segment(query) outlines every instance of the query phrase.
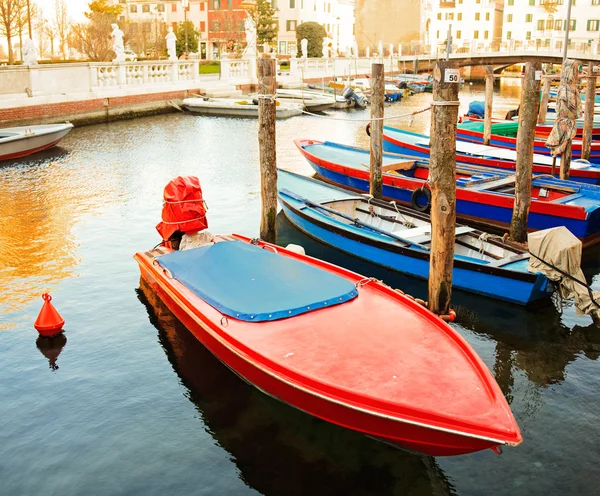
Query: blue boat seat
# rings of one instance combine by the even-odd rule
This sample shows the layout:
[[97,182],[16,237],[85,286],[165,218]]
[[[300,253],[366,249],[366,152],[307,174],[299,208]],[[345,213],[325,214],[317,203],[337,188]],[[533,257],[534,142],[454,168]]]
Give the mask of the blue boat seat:
[[356,297],[358,293],[352,282],[338,275],[278,254],[266,249],[236,240],[218,243],[185,251],[176,251],[156,258],[160,265],[168,270],[172,277],[183,284],[200,298],[223,314],[236,319],[251,322],[271,321],[290,317],[346,302]]

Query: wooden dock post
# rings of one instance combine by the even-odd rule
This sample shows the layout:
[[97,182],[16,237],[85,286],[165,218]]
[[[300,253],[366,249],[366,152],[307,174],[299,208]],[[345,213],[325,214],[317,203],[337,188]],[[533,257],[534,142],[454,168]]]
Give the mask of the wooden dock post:
[[515,199],[510,229],[510,236],[512,240],[519,242],[525,242],[527,238],[527,228],[528,218],[531,201],[532,177],[532,168],[536,121],[538,114],[540,83],[535,77],[535,72],[541,69],[541,62],[526,62],[525,67],[525,72],[522,84],[516,154],[517,154],[516,165]]
[[429,309],[436,314],[449,314],[452,289],[452,273],[454,258],[456,211],[456,128],[458,116],[458,91],[460,76],[455,62],[437,61],[433,71],[433,97],[431,115],[430,161],[429,180],[431,191],[431,243],[430,270],[428,283]]
[[596,78],[593,74],[593,64],[591,61],[588,65],[588,75],[586,91],[586,96],[584,118],[584,127],[582,147],[582,158],[589,161],[591,147],[594,116]]
[[372,63],[371,93],[371,112],[370,135],[370,193],[373,197],[382,199],[382,157],[383,135],[383,125],[385,90],[384,65],[379,63]]
[[485,89],[485,103],[484,126],[484,137],[483,135],[484,145],[490,145],[490,140],[492,128],[492,119],[493,97],[494,74],[492,65],[486,66]]
[[277,85],[276,80],[276,60],[269,57],[258,59],[259,106],[258,111],[258,133],[261,181],[261,198],[262,208],[261,213],[260,236],[262,240],[274,243],[276,238],[277,188],[276,141],[276,105],[275,98]]
[[538,121],[536,121],[540,124],[545,124],[548,105],[550,96],[551,82],[551,77],[543,77],[542,97],[539,110]]

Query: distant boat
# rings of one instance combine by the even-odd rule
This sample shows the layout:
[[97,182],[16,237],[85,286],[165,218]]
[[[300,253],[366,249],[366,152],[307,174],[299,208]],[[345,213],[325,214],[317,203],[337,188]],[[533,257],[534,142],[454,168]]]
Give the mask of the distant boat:
[[70,123],[64,123],[62,124],[37,125],[7,128],[0,129],[0,161],[15,159],[21,158],[52,147],[59,143],[63,137],[67,135],[74,126]]
[[[509,149],[462,141],[456,141],[456,159],[457,163],[505,169],[512,171],[516,170],[516,150]],[[420,158],[429,159],[430,155],[430,136],[414,133],[390,127],[384,125],[383,138],[383,145],[384,151]],[[591,163],[579,159],[571,161],[570,180],[592,184],[600,184],[600,165]],[[534,154],[532,167],[533,173],[551,174],[553,158],[546,155]],[[555,167],[555,175],[559,175],[561,158],[557,157]]]
[[[429,272],[431,240],[431,225],[429,216],[404,207],[365,197],[320,181],[279,169],[278,176],[278,196],[284,212],[292,224],[305,233],[323,243],[359,258],[419,278],[428,279]],[[529,253],[525,250],[506,243],[485,233],[466,226],[457,225],[452,285],[463,290],[522,305],[527,305],[550,297],[555,288],[544,275],[528,272]]]
[[[600,241],[600,186],[579,183],[543,176],[533,178],[532,198],[528,220],[528,229],[537,230],[564,225],[587,246]],[[473,223],[505,229],[510,225],[513,210],[516,178],[514,174],[503,170],[477,166],[459,165],[457,169],[456,212],[458,217]],[[369,191],[369,150],[328,142],[298,139],[295,143],[314,170],[327,180],[353,190],[364,192]],[[410,160],[395,154],[383,153],[383,198],[397,201],[423,211],[429,207],[431,194],[428,187],[429,165],[428,161]]]
[[304,90],[282,89],[277,89],[276,93],[278,101],[285,105],[290,103],[303,105],[305,110],[312,112],[321,112],[332,108],[336,102],[336,99],[331,95],[327,94],[323,94],[316,92]]
[[[211,98],[196,98],[183,99],[182,105],[187,111],[208,115],[238,117],[247,117],[258,118],[258,101],[251,98],[245,99]],[[288,103],[285,105],[278,105],[276,111],[276,117],[280,119],[287,118],[302,114],[302,105],[295,103]]]

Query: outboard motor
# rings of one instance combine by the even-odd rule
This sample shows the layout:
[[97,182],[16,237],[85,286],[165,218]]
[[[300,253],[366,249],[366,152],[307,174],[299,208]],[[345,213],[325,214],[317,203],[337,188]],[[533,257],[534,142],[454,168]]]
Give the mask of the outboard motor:
[[345,87],[342,93],[342,97],[347,100],[349,104],[353,99],[354,93],[354,91],[351,86],[346,86],[348,87]]
[[163,245],[175,249],[180,249],[180,244],[184,236],[198,233],[207,229],[208,225],[206,215],[207,207],[203,197],[199,179],[194,176],[179,176],[168,183],[164,190],[162,215],[161,222],[155,227],[163,239]]
[[354,89],[349,86],[343,90],[342,96],[349,102],[354,100],[358,107],[364,108],[368,105],[368,101],[362,92],[356,93]]

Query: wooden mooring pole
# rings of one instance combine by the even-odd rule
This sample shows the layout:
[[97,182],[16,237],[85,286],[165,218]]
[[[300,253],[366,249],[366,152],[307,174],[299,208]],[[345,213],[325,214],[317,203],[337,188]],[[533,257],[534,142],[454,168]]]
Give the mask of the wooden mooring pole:
[[594,117],[596,78],[593,74],[593,64],[591,61],[588,65],[588,75],[586,91],[586,96],[584,118],[584,127],[582,147],[582,158],[589,161],[592,139],[592,133]]
[[525,67],[525,72],[522,84],[516,152],[517,157],[516,162],[515,197],[512,219],[510,227],[510,236],[512,240],[519,242],[526,242],[528,217],[531,200],[532,178],[532,168],[536,121],[538,114],[540,83],[535,77],[535,72],[541,69],[541,62],[526,62]]
[[551,82],[551,77],[544,77],[543,80],[542,92],[542,96],[539,110],[538,121],[539,124],[545,124],[546,120],[547,110],[550,96]]
[[258,59],[259,106],[258,111],[258,131],[261,183],[261,200],[262,204],[260,232],[260,238],[273,244],[276,240],[277,186],[276,143],[276,105],[275,98],[277,85],[276,80],[276,62],[274,58],[267,57]]
[[430,160],[429,181],[431,192],[431,241],[430,270],[428,283],[429,309],[433,312],[441,315],[449,313],[452,290],[452,273],[454,257],[456,210],[456,128],[458,116],[458,91],[460,76],[455,62],[437,61],[434,66],[433,93],[431,116]]
[[486,66],[485,91],[485,103],[484,126],[484,137],[483,135],[484,145],[489,145],[491,136],[492,126],[493,93],[494,78],[493,67],[489,65]]
[[381,199],[382,195],[382,157],[383,135],[383,125],[385,89],[384,80],[384,64],[374,63],[372,66],[371,91],[371,112],[370,135],[370,193],[373,197]]

